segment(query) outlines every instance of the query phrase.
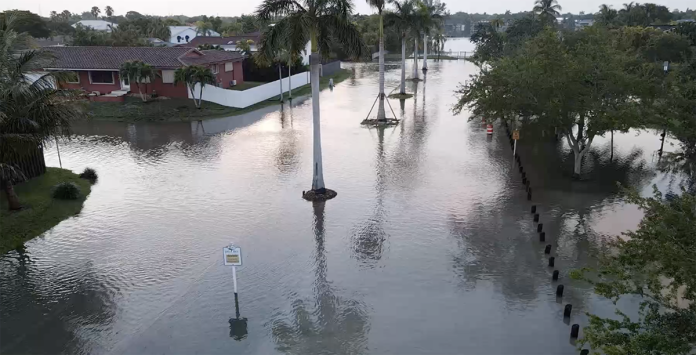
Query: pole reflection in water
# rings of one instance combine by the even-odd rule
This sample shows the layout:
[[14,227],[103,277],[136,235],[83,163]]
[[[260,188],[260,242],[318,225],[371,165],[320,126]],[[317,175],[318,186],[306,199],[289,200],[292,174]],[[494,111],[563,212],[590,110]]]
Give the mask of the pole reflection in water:
[[367,335],[369,331],[369,325],[364,304],[358,301],[342,297],[332,286],[327,277],[327,265],[325,245],[324,209],[325,202],[313,202],[315,250],[314,257],[314,302],[298,299],[293,302],[291,314],[285,319],[274,320],[271,326],[273,338],[277,345],[277,349],[288,354],[317,354],[321,353],[342,354],[355,354],[364,353],[367,349]]

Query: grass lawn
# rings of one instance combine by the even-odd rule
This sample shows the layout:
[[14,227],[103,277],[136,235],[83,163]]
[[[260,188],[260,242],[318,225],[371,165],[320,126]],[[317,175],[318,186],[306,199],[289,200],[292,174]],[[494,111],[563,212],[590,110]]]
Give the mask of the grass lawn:
[[[238,115],[271,105],[277,104],[280,98],[280,94],[266,100],[245,108],[235,108],[222,106],[214,103],[205,101],[205,96],[201,109],[196,109],[192,99],[175,98],[145,102],[136,97],[126,97],[125,102],[87,102],[87,110],[89,118],[95,120],[130,122],[154,122],[177,121],[193,121]],[[337,84],[351,76],[352,72],[346,69],[342,69],[333,75],[321,78],[320,85],[322,90],[328,87],[329,78],[334,78],[334,84]],[[293,90],[293,96],[297,97],[311,94],[311,85],[306,85]]]
[[266,84],[265,82],[246,81],[244,82],[228,89],[238,91],[243,91],[251,88]]
[[[15,186],[15,190],[23,207],[20,211],[12,212],[8,211],[8,203],[3,193],[0,197],[0,255],[21,245],[25,242],[45,232],[64,220],[79,213],[87,196],[91,190],[91,185],[89,181],[81,178],[70,170],[55,168],[47,168],[47,172],[43,175]],[[80,187],[81,197],[77,200],[59,200],[51,198],[52,188],[60,182],[74,182]]]

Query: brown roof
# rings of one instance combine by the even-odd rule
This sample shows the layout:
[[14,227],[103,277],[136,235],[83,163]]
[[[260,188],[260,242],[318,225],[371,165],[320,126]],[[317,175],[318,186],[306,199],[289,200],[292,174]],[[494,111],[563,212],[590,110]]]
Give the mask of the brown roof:
[[250,39],[257,43],[260,41],[261,33],[259,32],[254,32],[236,36],[225,37],[201,36],[197,36],[187,43],[180,45],[182,47],[196,47],[200,45],[206,44],[215,45],[234,45],[238,41],[245,41]]
[[132,60],[140,60],[156,68],[165,69],[173,69],[188,65],[200,65],[217,62],[242,60],[243,56],[239,53],[218,51],[200,51],[189,48],[175,47],[91,47],[69,46],[67,47],[51,47],[46,49],[54,54],[56,58],[48,69],[109,69],[118,70],[122,63]]

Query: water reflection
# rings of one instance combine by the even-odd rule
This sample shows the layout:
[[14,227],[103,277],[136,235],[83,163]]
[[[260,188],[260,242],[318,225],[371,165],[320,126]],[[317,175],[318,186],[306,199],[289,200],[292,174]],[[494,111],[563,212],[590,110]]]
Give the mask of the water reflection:
[[283,175],[296,172],[298,168],[300,152],[299,151],[301,146],[299,142],[298,132],[293,127],[293,120],[294,120],[292,104],[291,104],[286,107],[281,108],[279,116],[281,130],[278,142],[278,148],[276,156],[276,166],[279,172]]
[[367,350],[367,335],[369,331],[369,326],[365,305],[357,301],[343,297],[333,287],[327,277],[327,266],[325,246],[324,210],[326,202],[314,202],[313,206],[314,214],[314,234],[316,246],[313,265],[315,278],[313,290],[315,298],[311,301],[298,299],[292,303],[292,310],[287,319],[279,319],[272,322],[272,334],[278,350],[288,354],[359,354]]

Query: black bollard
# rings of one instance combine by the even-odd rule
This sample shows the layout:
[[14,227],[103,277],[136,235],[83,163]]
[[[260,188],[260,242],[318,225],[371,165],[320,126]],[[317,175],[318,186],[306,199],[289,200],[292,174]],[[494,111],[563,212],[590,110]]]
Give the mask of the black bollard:
[[550,254],[551,252],[551,247],[553,247],[549,244],[550,245],[546,245],[544,252],[546,254]]
[[540,242],[544,242],[545,240],[545,232],[541,232],[539,236]]
[[540,232],[538,233],[542,232],[543,228],[543,224],[541,223],[540,222],[537,226],[537,232]]
[[524,171],[522,174],[523,179],[524,178],[526,178],[526,174]]
[[526,176],[525,178],[524,176],[522,180],[524,185],[526,186],[527,182]]
[[524,169],[523,168],[520,164],[519,168],[519,172],[522,173]]
[[562,297],[563,295],[564,287],[563,285],[559,285],[557,286],[556,295],[558,297]]
[[572,310],[572,306],[571,304],[567,304],[564,309],[564,316],[565,318],[569,318],[571,315]]
[[527,195],[527,200],[530,201],[532,200],[532,195],[533,194],[529,193]]
[[532,193],[532,189],[533,188],[529,187],[529,180],[527,186],[526,190],[528,193]]
[[531,209],[531,213],[533,214],[536,213],[537,208],[536,205],[532,205]]
[[559,279],[559,272],[558,270],[554,270],[552,276],[552,280],[554,280],[554,281]]
[[579,325],[577,324],[573,324],[571,328],[571,335],[570,333],[571,338],[578,338],[579,332]]
[[550,257],[548,261],[548,266],[550,267],[554,267],[555,263],[555,259],[554,257]]
[[582,351],[581,349],[580,355],[589,355],[589,350],[587,349],[583,349]]
[[539,216],[541,216],[537,213],[535,213],[534,216],[534,222],[539,222]]

